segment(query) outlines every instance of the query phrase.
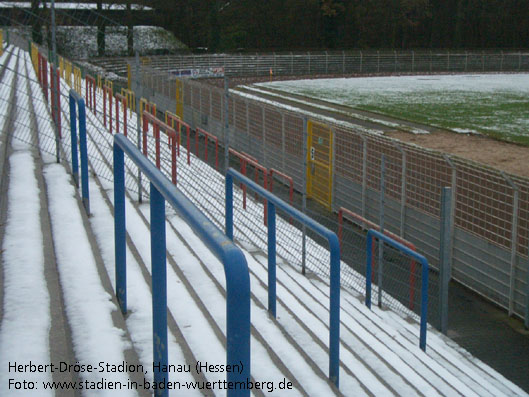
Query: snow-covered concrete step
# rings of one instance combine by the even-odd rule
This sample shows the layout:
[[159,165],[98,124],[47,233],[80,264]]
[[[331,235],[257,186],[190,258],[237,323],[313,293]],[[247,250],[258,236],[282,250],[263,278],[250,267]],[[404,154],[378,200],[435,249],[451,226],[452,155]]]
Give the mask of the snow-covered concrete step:
[[[103,378],[107,381],[118,381],[125,386],[129,380],[143,381],[143,373],[120,373],[92,371],[61,370],[66,366],[80,363],[98,368],[124,363],[137,364],[137,359],[132,351],[109,284],[98,270],[98,260],[87,221],[80,206],[70,177],[62,165],[55,163],[55,158],[39,151],[42,146],[37,134],[44,131],[46,136],[54,135],[50,117],[27,52],[19,51],[17,55],[18,64],[14,67],[16,79],[16,110],[13,123],[12,140],[13,151],[10,157],[9,203],[6,233],[3,243],[2,268],[5,274],[4,291],[6,311],[0,329],[0,355],[2,362],[0,394],[10,396],[7,377],[20,381],[35,381],[41,395],[55,395],[50,388],[46,394],[43,382],[89,382],[82,385],[88,388]],[[9,361],[24,365],[48,365],[44,371],[35,373],[6,371]],[[132,391],[127,395],[137,395],[137,391]],[[76,383],[72,387],[83,387]]]
[[[10,116],[9,171],[7,198],[3,203],[7,205],[5,227],[2,242],[2,270],[4,277],[1,287],[3,299],[0,332],[0,349],[2,360],[2,368],[8,368],[9,364],[43,364],[66,362],[75,362],[65,327],[61,291],[56,282],[54,263],[54,250],[50,232],[46,198],[42,175],[42,164],[37,148],[27,141],[36,139],[32,104],[28,97],[26,68],[23,52],[13,48],[13,54],[8,67],[16,94],[12,97],[6,95],[13,105]],[[36,382],[39,388],[43,387],[41,382],[56,381],[72,381],[70,374],[50,371],[31,377],[26,372],[2,371],[0,383],[3,396],[13,392],[7,377],[12,379],[11,386],[16,382]],[[44,391],[41,395],[53,395]]]

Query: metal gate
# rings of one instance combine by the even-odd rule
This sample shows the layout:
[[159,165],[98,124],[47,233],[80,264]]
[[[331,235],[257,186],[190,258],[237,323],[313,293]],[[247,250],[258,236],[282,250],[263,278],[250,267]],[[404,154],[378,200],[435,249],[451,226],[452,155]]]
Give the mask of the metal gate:
[[333,172],[332,168],[333,138],[332,130],[329,126],[309,120],[307,124],[308,137],[307,138],[307,196],[319,202],[330,210],[332,202],[332,182]]

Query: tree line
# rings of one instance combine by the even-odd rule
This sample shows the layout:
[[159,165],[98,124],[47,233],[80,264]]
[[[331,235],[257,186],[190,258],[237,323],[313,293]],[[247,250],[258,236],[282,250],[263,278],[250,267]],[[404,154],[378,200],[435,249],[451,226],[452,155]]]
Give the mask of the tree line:
[[286,50],[350,49],[389,48],[396,49],[449,48],[485,49],[490,48],[527,48],[529,41],[529,1],[525,0],[153,0],[153,5],[158,8],[162,24],[174,32],[176,36],[191,48],[204,48],[211,52],[235,50]]

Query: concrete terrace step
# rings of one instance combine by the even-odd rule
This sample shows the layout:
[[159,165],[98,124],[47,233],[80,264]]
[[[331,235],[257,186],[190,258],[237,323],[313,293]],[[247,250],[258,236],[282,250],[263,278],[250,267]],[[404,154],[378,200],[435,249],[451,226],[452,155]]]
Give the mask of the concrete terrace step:
[[[109,283],[97,270],[98,254],[90,242],[90,229],[85,227],[87,223],[69,176],[63,166],[55,163],[55,158],[41,152],[40,137],[49,137],[52,129],[49,113],[27,52],[15,49],[0,84],[5,85],[7,77],[14,93],[10,102],[13,106],[9,132],[9,173],[7,199],[1,202],[7,206],[2,248],[2,313],[0,331],[0,354],[2,365],[0,376],[0,395],[10,395],[17,392],[9,387],[8,378],[16,382],[34,382],[39,391],[29,395],[55,395],[53,390],[43,391],[43,382],[78,382],[83,380],[100,381],[101,377],[80,375],[74,371],[59,370],[61,365],[73,365],[79,361],[97,366],[99,362],[118,363],[119,359],[133,364],[138,361],[129,347],[122,319],[112,314],[118,308],[111,301],[113,294]],[[21,372],[7,371],[8,363],[22,365],[54,365],[55,369],[36,373],[30,370]],[[141,381],[137,374],[126,374],[125,379]],[[119,380],[119,376],[107,376],[108,380]],[[127,395],[138,395],[135,390]],[[72,391],[69,395],[80,394]],[[85,304],[88,297],[90,305]]]

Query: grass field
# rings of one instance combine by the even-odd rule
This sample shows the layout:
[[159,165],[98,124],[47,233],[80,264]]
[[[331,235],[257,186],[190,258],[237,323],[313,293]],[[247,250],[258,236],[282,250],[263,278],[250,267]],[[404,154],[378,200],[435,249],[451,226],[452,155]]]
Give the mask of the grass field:
[[329,79],[290,81],[267,83],[262,85],[290,92],[346,105],[359,109],[367,110],[460,132],[482,133],[496,138],[529,145],[529,74],[482,74],[474,75],[403,76],[338,79]]

